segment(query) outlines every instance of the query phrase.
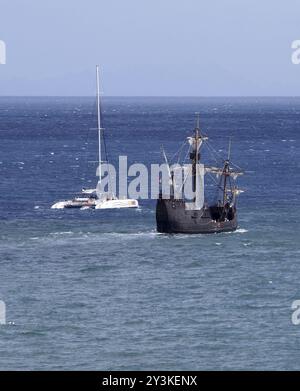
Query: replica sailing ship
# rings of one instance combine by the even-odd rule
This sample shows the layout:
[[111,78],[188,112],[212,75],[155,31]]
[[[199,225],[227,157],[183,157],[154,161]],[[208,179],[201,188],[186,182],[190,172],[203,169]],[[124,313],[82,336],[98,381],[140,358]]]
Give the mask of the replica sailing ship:
[[[81,193],[79,194],[71,200],[60,201],[55,203],[51,208],[54,209],[67,209],[71,208],[82,209],[108,209],[131,208],[138,208],[139,206],[138,201],[134,199],[118,198],[112,191],[104,192],[101,185],[102,179],[101,169],[102,163],[108,163],[108,160],[105,147],[105,155],[106,153],[105,161],[102,161],[102,154],[101,141],[104,136],[104,130],[101,126],[101,116],[100,95],[99,66],[96,66],[97,97],[97,119],[98,141],[98,162],[99,178],[96,189],[82,189]],[[108,177],[109,175],[109,169],[108,171]]]
[[[201,133],[199,123],[199,115],[198,117],[193,137],[188,137],[189,151],[189,157],[191,161],[191,169],[187,171],[183,184],[185,183],[189,174],[192,182],[193,199],[189,201],[184,198],[186,197],[179,198],[175,196],[176,178],[170,167],[165,154],[164,156],[169,168],[170,192],[166,197],[160,188],[156,209],[156,213],[157,231],[163,233],[177,233],[198,234],[223,232],[236,230],[238,225],[237,216],[237,197],[242,191],[235,186],[234,182],[238,176],[242,175],[243,171],[230,168],[233,164],[230,160],[230,155],[231,143],[229,143],[228,158],[222,162],[220,167],[205,166],[201,161],[200,149],[204,144],[208,144],[208,137]],[[214,183],[216,187],[216,200],[210,205],[206,202],[204,184],[204,174],[215,175]],[[216,152],[213,148],[209,147],[211,152]]]

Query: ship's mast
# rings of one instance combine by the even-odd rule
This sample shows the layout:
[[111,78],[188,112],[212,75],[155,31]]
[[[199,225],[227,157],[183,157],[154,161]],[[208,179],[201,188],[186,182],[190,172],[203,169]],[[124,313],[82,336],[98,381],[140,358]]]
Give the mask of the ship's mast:
[[99,183],[101,183],[101,176],[102,178],[101,171],[101,129],[102,131],[101,124],[101,118],[100,99],[100,90],[99,71],[99,67],[97,64],[96,69],[96,74],[97,94],[97,111],[98,139],[98,150],[99,174]]
[[229,163],[228,160],[226,160],[223,171],[224,180],[223,189],[223,206],[225,205],[227,193],[226,191],[227,183],[227,175]]
[[[198,152],[198,144],[200,129],[200,117],[199,113],[196,113],[197,117],[196,122],[195,134],[196,146],[196,151],[197,153]],[[199,155],[200,154],[196,153],[196,164],[197,164],[199,159]]]
[[193,136],[192,137],[188,137],[188,141],[190,145],[190,152],[189,157],[192,163],[192,172],[191,177],[192,181],[193,201],[193,206],[196,211],[196,209],[200,210],[203,206],[204,202],[204,165],[200,163],[200,148],[203,142],[209,138],[201,134],[200,127],[199,113],[196,113],[196,123]]
[[[195,149],[194,153],[192,166],[193,180],[193,192],[196,192],[197,170],[197,166],[199,161],[199,157],[198,148],[199,143],[200,123],[200,117],[199,113],[196,113],[196,118],[195,137]],[[195,202],[196,200],[196,196],[195,194],[194,201]]]
[[231,151],[231,137],[229,140],[228,154],[227,159],[225,162],[224,168],[223,171],[224,178],[223,193],[223,205],[225,205],[225,203],[227,200],[227,179],[229,172],[229,167]]

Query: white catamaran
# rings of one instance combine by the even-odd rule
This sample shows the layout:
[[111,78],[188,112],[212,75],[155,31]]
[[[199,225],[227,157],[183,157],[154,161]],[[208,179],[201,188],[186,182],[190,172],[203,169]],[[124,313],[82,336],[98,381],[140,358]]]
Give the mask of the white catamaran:
[[101,126],[100,92],[99,66],[97,64],[96,69],[97,93],[97,119],[98,141],[99,180],[95,189],[82,189],[80,194],[71,200],[60,201],[55,203],[51,208],[56,209],[74,208],[85,209],[93,208],[94,209],[108,209],[131,208],[138,208],[139,206],[138,201],[134,199],[119,198],[112,192],[104,192],[102,188],[102,179],[101,168],[103,163],[101,153],[101,142],[103,135],[103,129]]

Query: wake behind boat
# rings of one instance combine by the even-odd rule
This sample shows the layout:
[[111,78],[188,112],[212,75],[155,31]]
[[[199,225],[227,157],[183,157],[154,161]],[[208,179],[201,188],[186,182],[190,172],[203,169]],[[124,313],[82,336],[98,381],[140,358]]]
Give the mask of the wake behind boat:
[[[102,209],[109,209],[132,208],[138,208],[139,206],[137,199],[119,198],[111,192],[104,192],[101,185],[102,179],[101,168],[103,163],[102,158],[101,142],[104,137],[104,130],[101,126],[101,117],[100,94],[99,66],[96,66],[97,95],[97,119],[98,141],[98,154],[99,180],[95,189],[82,189],[82,191],[72,199],[57,202],[50,207],[53,209]],[[108,160],[106,155],[106,157],[106,163]]]

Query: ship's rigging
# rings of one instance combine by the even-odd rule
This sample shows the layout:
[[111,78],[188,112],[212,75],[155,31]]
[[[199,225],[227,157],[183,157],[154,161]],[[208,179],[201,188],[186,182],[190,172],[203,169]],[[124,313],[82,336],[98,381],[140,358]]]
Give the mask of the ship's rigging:
[[[205,202],[212,197],[213,202],[223,206],[228,203],[233,205],[237,195],[244,191],[238,189],[234,182],[239,176],[243,175],[242,169],[231,160],[231,153],[232,139],[229,137],[229,144],[226,158],[220,152],[216,150],[210,142],[209,137],[201,132],[200,125],[199,114],[197,113],[195,130],[193,137],[187,137],[176,152],[169,159],[163,147],[162,148],[164,160],[167,164],[169,168],[170,176],[171,193],[175,186],[175,177],[171,169],[171,165],[184,165],[188,163],[189,158],[192,162],[192,168],[185,171],[183,181],[183,187],[189,176],[192,176],[193,184],[193,191],[196,192],[196,182],[197,178],[196,169],[197,165],[201,164],[202,156],[206,155],[207,160],[211,161],[209,165],[204,164],[205,184],[206,191]],[[183,153],[186,149],[186,151],[182,160]]]

